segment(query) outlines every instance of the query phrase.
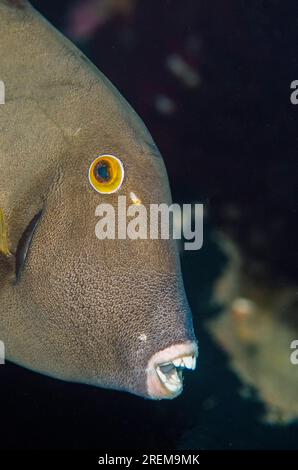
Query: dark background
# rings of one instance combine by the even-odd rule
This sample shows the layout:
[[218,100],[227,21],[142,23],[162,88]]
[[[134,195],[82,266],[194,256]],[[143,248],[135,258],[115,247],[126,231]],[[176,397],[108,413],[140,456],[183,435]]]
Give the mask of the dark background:
[[[132,14],[113,14],[84,38],[75,37],[72,26],[74,1],[34,1],[30,2],[61,30],[76,39],[79,46],[111,80],[139,113],[149,128],[163,155],[168,171],[174,200],[180,202],[203,201],[208,211],[204,248],[198,253],[192,252],[182,257],[184,278],[200,344],[200,359],[197,371],[186,377],[185,391],[180,398],[170,402],[151,402],[126,394],[79,385],[68,384],[35,374],[10,364],[0,368],[1,406],[1,448],[8,448],[187,448],[198,449],[297,448],[298,426],[271,426],[262,423],[263,405],[254,397],[245,401],[238,392],[242,385],[227,366],[227,359],[212,340],[204,327],[204,321],[217,312],[210,302],[212,286],[224,266],[225,258],[214,241],[213,230],[222,226],[239,244],[248,255],[262,261],[272,278],[291,283],[297,282],[297,191],[298,109],[290,103],[290,83],[298,77],[298,6],[296,1],[272,0],[138,0]],[[167,65],[169,56],[181,57],[199,78],[197,86],[192,86],[172,73]],[[166,96],[171,102],[170,111],[161,111],[156,104],[160,96]],[[263,234],[257,245],[252,240],[254,231]]]

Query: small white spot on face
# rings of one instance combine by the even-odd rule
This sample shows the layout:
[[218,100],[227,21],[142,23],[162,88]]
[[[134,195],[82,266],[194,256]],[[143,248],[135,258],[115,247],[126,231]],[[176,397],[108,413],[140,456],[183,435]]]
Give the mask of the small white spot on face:
[[145,342],[147,341],[147,335],[145,334],[141,334],[138,338],[140,341]]
[[130,192],[130,197],[133,203],[137,205],[140,205],[141,204],[141,200],[138,198],[134,192]]

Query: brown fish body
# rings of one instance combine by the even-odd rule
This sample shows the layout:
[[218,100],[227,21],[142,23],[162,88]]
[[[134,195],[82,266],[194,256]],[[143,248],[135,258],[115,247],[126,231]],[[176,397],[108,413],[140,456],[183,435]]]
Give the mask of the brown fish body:
[[[168,363],[178,357],[196,357],[197,351],[190,313],[183,286],[176,246],[172,240],[98,240],[95,235],[95,208],[102,203],[112,204],[117,212],[117,196],[135,194],[147,208],[150,203],[171,203],[167,176],[162,159],[144,124],[108,80],[68,41],[52,27],[26,2],[2,1],[0,5],[0,27],[1,79],[5,84],[5,104],[0,106],[0,208],[4,214],[11,256],[0,255],[0,339],[5,342],[8,359],[29,368],[61,379],[120,389],[153,398],[169,398],[178,394],[166,388],[155,372],[159,364]],[[113,194],[98,194],[88,182],[88,170],[97,155],[116,155],[124,166],[124,179],[121,188]]]

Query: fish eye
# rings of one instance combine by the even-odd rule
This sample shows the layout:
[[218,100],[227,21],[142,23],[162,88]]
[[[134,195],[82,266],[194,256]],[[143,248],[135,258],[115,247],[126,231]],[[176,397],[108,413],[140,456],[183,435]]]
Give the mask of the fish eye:
[[124,175],[124,170],[122,162],[116,157],[111,155],[101,155],[94,160],[91,165],[89,171],[89,179],[90,183],[95,190],[100,193],[106,194],[110,194],[116,192],[121,186],[123,181]]

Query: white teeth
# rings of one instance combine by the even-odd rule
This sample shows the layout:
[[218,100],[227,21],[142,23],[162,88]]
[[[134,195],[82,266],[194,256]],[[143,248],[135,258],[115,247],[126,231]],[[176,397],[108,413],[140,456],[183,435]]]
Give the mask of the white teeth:
[[[156,370],[159,377],[164,386],[170,391],[175,393],[181,391],[183,386],[182,379],[182,372],[178,373],[178,369],[186,368],[189,369],[194,370],[196,366],[196,356],[185,356],[178,358],[174,359],[172,362],[164,363],[159,367],[157,365]],[[165,367],[171,365],[176,367]]]
[[173,365],[174,363],[175,367],[180,367],[182,360],[181,358],[178,358],[173,360]]
[[178,358],[173,360],[173,365],[174,363],[175,367],[183,367],[194,370],[196,366],[196,358],[193,356],[184,356],[186,357]]
[[183,356],[183,361],[186,368],[191,369],[193,368],[193,357],[191,356],[185,356],[184,358]]

